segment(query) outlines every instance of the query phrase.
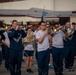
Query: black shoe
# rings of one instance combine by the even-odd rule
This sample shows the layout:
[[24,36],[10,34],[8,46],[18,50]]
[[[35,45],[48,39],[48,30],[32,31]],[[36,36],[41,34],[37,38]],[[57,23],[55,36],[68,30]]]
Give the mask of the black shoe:
[[29,68],[29,73],[33,73],[34,72],[30,69]]
[[63,75],[63,73],[61,72],[59,72],[59,75]]
[[59,75],[59,72],[58,72],[56,73],[55,74],[55,75]]
[[29,72],[29,69],[27,69],[26,72]]
[[5,67],[8,72],[10,70],[10,66],[5,64]]
[[70,71],[74,71],[74,70],[71,66],[69,69]]
[[1,62],[0,65],[1,67]]
[[10,69],[11,68],[7,68],[5,67],[8,72]]
[[71,69],[71,71],[74,71],[74,69]]

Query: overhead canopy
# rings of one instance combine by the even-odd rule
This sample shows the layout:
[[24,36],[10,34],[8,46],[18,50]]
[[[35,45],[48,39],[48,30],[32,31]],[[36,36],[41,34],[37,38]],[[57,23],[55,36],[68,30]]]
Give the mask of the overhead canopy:
[[12,9],[8,10],[2,10],[4,9],[0,10],[0,15],[5,15],[9,16],[10,15],[15,15],[13,16],[17,15],[21,15],[35,17],[41,17],[42,16],[42,12],[45,11],[46,13],[46,17],[65,17],[76,16],[76,15],[75,11],[74,13],[70,11],[57,11],[45,10],[37,8],[32,8],[28,10],[10,10]]

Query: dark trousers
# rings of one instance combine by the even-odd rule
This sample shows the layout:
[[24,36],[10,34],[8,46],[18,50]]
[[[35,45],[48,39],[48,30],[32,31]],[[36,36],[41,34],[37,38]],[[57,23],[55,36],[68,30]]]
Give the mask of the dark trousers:
[[50,50],[48,49],[44,51],[42,51],[37,53],[37,57],[38,69],[38,75],[48,75],[48,67],[50,59]]
[[5,58],[5,54],[4,45],[2,43],[2,56],[4,60]]
[[76,55],[76,45],[75,47],[75,57]]
[[64,52],[63,54],[63,48],[60,48],[52,47],[52,51],[53,63],[55,73],[59,72],[63,72],[63,56]]
[[8,69],[9,69],[9,63],[10,65],[9,60],[9,48],[8,47],[4,45],[3,47],[5,55],[4,54],[5,58],[5,68]]
[[2,62],[2,52],[0,50],[0,66]]
[[75,51],[75,47],[73,46],[66,46],[64,49],[65,61],[65,68],[67,68],[67,69],[71,67],[73,67],[74,61]]
[[21,68],[22,56],[22,50],[10,50],[9,58],[10,60],[10,71],[11,75],[21,75]]
[[76,55],[76,38],[75,40],[75,57]]

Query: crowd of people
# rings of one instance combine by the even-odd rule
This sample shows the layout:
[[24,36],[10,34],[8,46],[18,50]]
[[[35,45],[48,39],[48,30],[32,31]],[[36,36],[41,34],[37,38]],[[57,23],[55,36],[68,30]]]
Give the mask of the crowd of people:
[[[76,41],[76,23],[73,22],[72,25],[70,22],[66,22],[65,25],[62,26],[58,23],[54,23],[54,25],[51,25],[50,22],[47,22],[41,21],[38,26],[36,30],[34,32],[31,26],[28,26],[25,31],[20,24],[19,26],[17,20],[13,20],[12,23],[12,25],[7,25],[7,29],[5,30],[0,30],[0,66],[2,62],[3,57],[5,61],[5,67],[9,72],[10,70],[10,75],[21,75],[21,69],[22,61],[22,57],[25,56],[26,58],[26,72],[30,73],[34,73],[32,69],[33,59],[34,53],[35,55],[38,67],[38,75],[48,75],[49,67],[50,66],[53,68],[55,73],[55,75],[63,75],[63,61],[67,72],[74,71],[73,67],[74,63],[74,59],[76,51],[76,45],[75,47]],[[51,58],[53,62],[49,66],[50,62],[50,60]]]

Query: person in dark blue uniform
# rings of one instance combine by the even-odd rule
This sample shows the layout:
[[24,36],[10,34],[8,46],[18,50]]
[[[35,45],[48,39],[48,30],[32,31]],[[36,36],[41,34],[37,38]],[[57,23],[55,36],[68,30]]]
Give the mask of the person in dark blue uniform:
[[2,62],[2,54],[1,50],[2,52],[2,46],[1,48],[2,42],[4,39],[5,41],[5,37],[1,31],[0,32],[0,66]]
[[75,44],[76,36],[75,32],[76,32],[74,28],[72,27],[71,26],[70,22],[66,22],[65,26],[65,30],[68,35],[68,37],[64,42],[65,48],[64,49],[65,61],[65,65],[66,71],[70,72],[68,71],[74,71],[73,66],[74,62],[75,48]]
[[39,24],[40,26],[40,30],[36,33],[37,47],[37,56],[38,70],[38,75],[48,75],[48,67],[50,59],[50,54],[49,43],[49,39],[51,42],[51,37],[48,33],[48,29],[46,27],[45,22],[41,21]]
[[19,27],[18,23],[17,25],[17,20],[13,20],[12,23],[12,29],[9,31],[8,36],[10,40],[10,49],[9,53],[10,67],[10,71],[11,75],[21,75],[21,69],[22,55],[22,51],[23,47],[22,42],[22,38],[26,37],[26,33],[23,35],[22,31],[18,29]]
[[[0,21],[0,30],[2,34],[6,31],[2,29],[3,27],[3,23],[4,22]],[[5,53],[3,48],[3,44],[1,44],[2,50],[2,56],[3,60],[5,57]]]
[[75,49],[75,57],[73,58],[76,58],[76,45],[75,47],[76,43],[76,23],[74,22],[72,22],[72,27],[74,28],[74,32],[73,37],[74,35],[74,39],[75,45],[74,43]]
[[64,49],[64,45],[63,40],[66,36],[64,32],[63,32],[61,27],[59,23],[55,23],[54,25],[55,25],[56,30],[57,31],[53,32],[52,36],[53,34],[52,41],[52,51],[53,63],[55,74],[56,75],[63,75],[63,59]]
[[74,32],[74,39],[75,45],[74,43],[75,50],[75,54],[74,59],[76,56],[76,29]]
[[[19,25],[18,31],[19,30],[20,30],[23,38],[21,39],[25,38],[23,36],[25,35],[25,31],[23,30],[22,25]],[[23,55],[24,57],[24,44],[23,47],[22,56],[22,60],[24,63]],[[23,42],[22,41],[22,43],[23,43]]]
[[5,37],[5,40],[2,41],[3,44],[2,45],[4,51],[5,63],[5,67],[8,71],[9,69],[9,49],[10,41],[8,37],[8,33],[11,28],[11,25],[7,25],[7,30],[4,32],[3,33]]

